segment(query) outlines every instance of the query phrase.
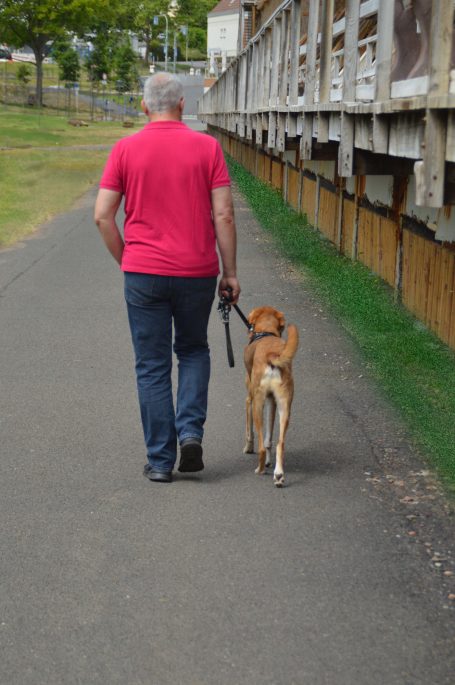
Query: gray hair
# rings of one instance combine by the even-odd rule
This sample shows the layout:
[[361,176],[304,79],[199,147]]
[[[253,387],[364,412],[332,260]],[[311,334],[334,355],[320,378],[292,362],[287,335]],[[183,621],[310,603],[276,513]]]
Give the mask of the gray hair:
[[180,81],[175,75],[165,72],[161,72],[150,77],[145,81],[143,98],[149,112],[164,112],[176,109],[183,95],[183,87]]

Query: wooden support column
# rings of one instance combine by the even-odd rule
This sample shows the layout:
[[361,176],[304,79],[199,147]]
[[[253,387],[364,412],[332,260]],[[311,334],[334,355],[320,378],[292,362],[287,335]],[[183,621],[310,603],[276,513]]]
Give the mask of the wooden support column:
[[[394,3],[390,2],[380,2],[378,10],[378,31],[376,49],[376,72],[375,95],[375,102],[382,102],[390,99],[391,74],[391,67],[393,43],[394,15]],[[384,115],[379,115],[375,114],[373,117],[373,151],[379,153],[388,153],[388,148],[389,127],[387,119]]]
[[[307,45],[305,78],[304,105],[313,105],[314,101],[314,96],[316,76],[316,61],[318,30],[319,12],[319,0],[310,0],[308,28],[307,35]],[[300,155],[303,160],[311,160],[312,141],[313,115],[307,112],[303,118]]]
[[[324,0],[322,6],[321,29],[320,68],[319,104],[323,104],[328,103],[330,99],[331,81],[331,70],[333,31],[334,0]],[[318,112],[318,123],[317,138],[318,142],[328,142],[329,138],[329,114]]]
[[300,34],[301,12],[301,0],[294,0],[292,5],[291,16],[290,50],[290,67],[289,90],[289,106],[298,105],[298,76],[300,49]]
[[262,106],[263,107],[269,108],[270,104],[271,71],[271,63],[272,41],[272,30],[270,28],[266,29],[264,40],[265,42],[264,67],[263,77],[264,79],[264,93],[263,97]]
[[270,97],[270,105],[272,108],[276,108],[278,101],[279,77],[279,71],[280,49],[281,44],[282,22],[281,17],[277,17],[273,23],[272,42],[272,53],[271,74]]
[[329,102],[331,83],[331,67],[332,45],[333,28],[334,0],[324,0],[321,21],[321,35],[320,58],[320,75],[319,102],[325,103]]
[[[358,0],[346,0],[346,21],[344,55],[343,84],[343,103],[354,103],[356,99],[356,84],[358,49],[359,5]],[[352,176],[354,149],[354,117],[342,111],[338,167],[338,172],[341,177],[347,177]]]
[[[423,157],[423,161],[415,163],[416,185],[416,204],[420,206],[437,207],[442,207],[444,203],[444,184],[447,126],[447,111],[427,108]],[[441,0],[432,4],[430,46],[429,96],[442,96],[448,93],[449,87],[453,24],[453,0]]]

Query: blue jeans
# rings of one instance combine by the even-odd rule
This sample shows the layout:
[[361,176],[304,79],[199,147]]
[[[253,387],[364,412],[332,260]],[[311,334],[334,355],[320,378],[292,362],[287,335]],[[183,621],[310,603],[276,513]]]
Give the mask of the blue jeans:
[[[190,437],[202,440],[207,408],[207,400],[210,371],[210,358],[207,340],[207,329],[217,281],[216,277],[204,278],[191,278],[164,276],[125,272],[125,296],[136,361],[136,370],[138,393],[144,436],[149,464],[156,470],[171,471],[176,461],[177,438],[180,443]],[[173,402],[171,375],[172,365],[172,322],[174,322],[174,351],[178,360],[178,385],[176,411]]]

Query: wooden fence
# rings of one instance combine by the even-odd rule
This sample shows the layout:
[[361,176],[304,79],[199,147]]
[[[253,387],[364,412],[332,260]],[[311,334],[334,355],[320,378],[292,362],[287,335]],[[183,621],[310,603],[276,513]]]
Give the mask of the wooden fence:
[[350,195],[342,187],[306,169],[276,158],[255,147],[216,129],[210,129],[211,133],[219,139],[225,151],[263,181],[280,190],[288,203],[297,211],[306,215],[310,224],[319,230],[332,242],[337,245],[341,253],[366,265],[393,288],[405,306],[451,347],[455,349],[455,245],[436,241],[433,233],[420,222],[383,206],[373,206],[365,199],[363,182],[358,183],[354,195]]

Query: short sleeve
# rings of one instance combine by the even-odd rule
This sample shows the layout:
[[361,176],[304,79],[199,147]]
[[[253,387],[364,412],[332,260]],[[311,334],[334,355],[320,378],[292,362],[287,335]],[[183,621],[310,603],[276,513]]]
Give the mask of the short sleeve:
[[106,163],[100,182],[100,188],[111,190],[122,193],[124,192],[123,183],[123,178],[120,161],[121,157],[119,147],[117,143],[112,150]]
[[230,186],[231,183],[227,167],[222,150],[220,144],[216,141],[215,151],[215,155],[212,173],[211,185],[211,189],[226,186]]

